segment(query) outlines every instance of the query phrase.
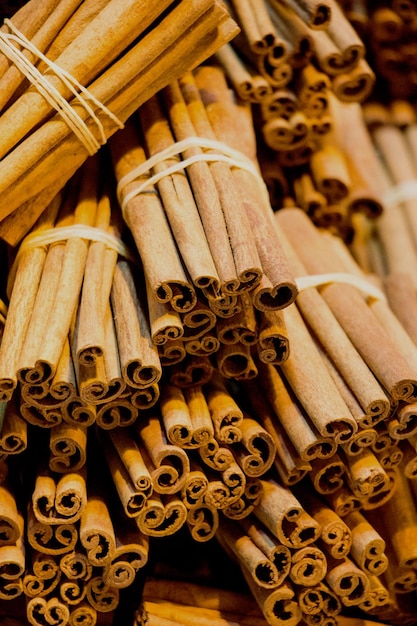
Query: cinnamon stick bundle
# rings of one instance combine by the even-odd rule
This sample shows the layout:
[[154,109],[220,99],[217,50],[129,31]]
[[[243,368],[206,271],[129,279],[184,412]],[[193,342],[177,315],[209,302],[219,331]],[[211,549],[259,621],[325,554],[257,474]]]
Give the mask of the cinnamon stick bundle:
[[[17,383],[16,373],[21,349],[29,323],[46,257],[46,251],[42,248],[34,248],[22,254],[19,265],[16,269],[13,286],[8,307],[7,324],[3,331],[0,352],[0,373],[2,394],[1,399],[5,401],[9,400]],[[52,208],[45,212],[38,225],[40,229],[47,229],[53,222],[60,203],[58,200]]]
[[[348,334],[351,340],[383,386],[394,399],[402,398],[412,402],[414,385],[414,373],[386,332],[375,322],[375,318],[360,294],[354,287],[334,283],[321,289],[321,293]],[[321,273],[335,270],[334,255],[328,256],[330,251],[324,250],[322,240],[303,212],[299,210],[286,209],[277,214],[278,221],[296,249],[298,254],[304,261],[308,270],[313,273]],[[292,227],[288,224],[294,219],[297,223],[297,239],[290,234]],[[301,230],[305,225],[308,230],[308,244],[306,239],[301,245]],[[311,246],[320,243],[319,248],[315,246],[314,259],[304,246],[308,245],[311,251]],[[344,299],[343,308],[346,318],[337,303],[340,297]],[[354,307],[357,311],[356,315],[351,311],[347,314],[347,304],[349,300],[349,307]],[[382,357],[381,349],[391,352],[389,356]],[[384,365],[390,361],[392,368],[387,372]],[[378,354],[374,353],[373,346],[378,345]],[[348,323],[355,318],[354,329],[352,324]],[[371,342],[370,333],[374,335]],[[360,330],[360,323],[364,325]]]
[[[56,59],[68,71],[75,72],[75,65],[64,61],[66,56],[74,60],[79,57],[69,51],[80,45],[80,51],[87,53],[87,65],[93,70],[82,75],[78,70],[76,78],[89,82],[88,87],[103,104],[112,108],[115,114],[126,120],[134,110],[160,88],[183,73],[191,64],[200,62],[236,34],[236,26],[221,4],[213,3],[200,3],[198,7],[193,5],[189,10],[176,7],[164,14],[162,19],[157,20],[158,28],[153,28],[115,62],[115,57],[125,50],[125,46],[132,42],[137,34],[130,24],[130,19],[117,31],[119,38],[116,42],[114,35],[107,38],[109,46],[101,45],[89,45],[89,37],[96,38],[95,24],[100,25],[99,31],[104,35],[103,26],[112,22],[111,18],[120,19],[124,10],[129,16],[129,3],[117,8],[110,3],[90,22]],[[69,135],[66,124],[58,121],[62,138],[68,137],[59,149],[66,149],[73,144],[76,148],[76,152],[66,165],[58,184],[56,178],[50,176],[41,183],[41,171],[36,174],[39,188],[33,188],[32,198],[51,184],[55,186],[55,194],[66,179],[86,158],[86,149]],[[158,59],[158,44],[161,50],[160,28],[167,30],[175,47],[175,57],[181,59],[181,63],[170,67],[171,58]],[[19,156],[20,148],[11,151],[12,158],[27,170],[28,162]],[[143,20],[138,17],[139,31],[152,23],[153,19],[147,20],[142,13]],[[47,123],[38,129],[44,140],[52,129]],[[148,78],[138,79],[137,67],[150,70]],[[143,54],[145,48],[153,51],[152,58],[157,60],[149,65],[149,54],[146,60]],[[9,107],[2,117],[2,121],[6,127],[6,117],[12,115],[16,107]],[[7,214],[22,205],[27,198],[21,196]],[[112,135],[117,128],[112,119],[105,136]],[[112,61],[109,68],[97,76],[105,68],[99,58]],[[114,84],[124,85],[123,94],[115,94]],[[34,104],[41,120],[45,105],[41,102],[39,107]],[[160,15],[163,7],[150,9],[153,17]],[[29,134],[28,141],[30,145],[38,131]],[[102,84],[104,91],[92,88],[91,78],[97,87]],[[17,130],[8,143],[12,149]],[[42,160],[41,170],[47,164],[49,156]],[[27,115],[26,126],[29,130],[32,123]],[[188,34],[185,38],[178,39],[178,32]],[[144,7],[135,7],[140,16]],[[24,151],[31,153],[29,146],[25,143]],[[152,89],[148,82],[152,73]],[[166,49],[167,39],[165,38],[162,46]],[[31,95],[36,99],[40,97],[35,92]],[[136,54],[139,58],[131,64]],[[194,23],[197,29],[189,29]],[[171,73],[174,66],[177,75]],[[192,54],[193,60],[189,58],[188,52]],[[49,146],[56,145],[54,140]],[[159,82],[154,79],[159,76]]]
[[[283,308],[293,301],[296,295],[296,288],[285,257],[271,227],[272,212],[266,193],[255,177],[248,177],[240,168],[233,168],[232,176],[241,192],[242,203],[262,266],[263,272],[271,284],[270,288],[257,290],[254,305],[262,310],[273,308]],[[243,152],[256,163],[255,154],[255,146],[251,121],[247,115],[239,114],[239,109],[233,104],[222,72],[212,67],[199,67],[195,73],[195,79],[215,135],[218,139],[227,137],[230,145]],[[242,138],[242,126],[244,122],[245,134]]]

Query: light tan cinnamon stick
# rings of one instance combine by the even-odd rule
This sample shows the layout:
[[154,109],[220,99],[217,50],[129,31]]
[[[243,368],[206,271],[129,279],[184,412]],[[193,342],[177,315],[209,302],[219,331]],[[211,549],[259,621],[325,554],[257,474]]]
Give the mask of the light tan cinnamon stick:
[[258,336],[258,340],[256,346],[259,358],[263,362],[278,365],[285,361],[288,357],[289,353],[289,349],[288,334],[283,316],[280,311],[263,311],[259,313]]
[[27,597],[37,597],[47,595],[53,591],[60,582],[61,574],[59,563],[51,556],[37,552],[32,555],[32,568],[27,571],[23,578],[23,588],[24,592]]
[[21,537],[21,522],[18,511],[14,494],[8,486],[4,484],[0,485],[1,499],[0,520],[1,536],[0,546],[17,544],[18,541]]
[[278,539],[255,517],[251,515],[240,520],[240,524],[248,536],[252,541],[270,560],[275,566],[278,576],[277,587],[286,579],[289,574],[291,565],[291,552],[289,548],[280,543]]
[[344,557],[344,559],[336,560],[329,556],[328,561],[328,567],[326,577],[326,582],[341,600],[344,606],[353,606],[357,605],[363,601],[368,591],[369,586],[369,582],[366,574],[353,563],[348,557]]
[[216,329],[218,337],[221,342],[228,344],[233,344],[239,341],[245,344],[250,345],[255,344],[257,339],[257,324],[254,310],[251,298],[249,294],[243,293],[240,297],[241,306],[239,311],[230,317],[217,319]]
[[300,621],[301,613],[299,606],[295,598],[294,590],[289,583],[285,582],[278,588],[271,591],[262,588],[252,582],[251,577],[246,575],[245,571],[243,570],[245,578],[267,622],[273,626],[277,626],[284,623],[289,626],[294,626]]
[[[325,437],[320,436],[315,427],[308,418],[288,385],[275,367],[270,365],[260,365],[260,386],[266,394],[271,405],[277,416],[282,427],[285,431],[302,459],[309,461],[315,458],[326,458],[332,456],[336,450],[336,445],[329,436]],[[253,391],[250,395],[253,399]]]
[[84,580],[91,578],[93,568],[91,563],[89,563],[88,558],[85,552],[80,550],[74,550],[62,556],[59,561],[59,567],[67,578],[72,579],[80,578]]
[[55,525],[39,522],[35,516],[32,506],[29,506],[27,522],[27,537],[29,545],[33,548],[45,554],[60,555],[67,553],[74,549],[78,540],[78,530],[74,523],[64,523]]
[[352,539],[351,556],[362,569],[374,575],[379,576],[388,568],[388,559],[385,553],[385,542],[383,538],[372,526],[365,517],[359,511],[355,511],[346,516],[345,520],[352,532]]
[[111,561],[105,565],[103,576],[103,582],[111,587],[121,588],[125,588],[133,584],[137,573],[148,562],[149,546],[149,542],[148,537],[139,533],[135,527],[126,526],[118,523],[115,530],[116,546]]
[[162,425],[157,415],[149,415],[147,418],[136,422],[135,428],[139,436],[140,442],[149,457],[154,468],[150,473],[154,490],[162,494],[172,494],[180,491],[186,479],[190,466],[189,458],[185,451],[177,445],[172,444],[168,441]]
[[[225,218],[222,207],[221,200],[212,172],[208,163],[198,160],[188,166],[187,172],[207,240],[221,284],[229,291],[229,287],[233,290],[238,280]],[[175,81],[163,90],[163,95],[170,121],[177,141],[184,141],[199,134],[198,125],[191,115],[179,83]],[[196,147],[191,147],[183,151],[184,159],[201,154],[203,149]]]
[[159,385],[155,383],[150,386],[142,389],[131,389],[130,401],[132,406],[138,409],[145,409],[153,407],[159,399],[160,393]]
[[266,556],[246,534],[241,526],[235,522],[226,518],[222,518],[216,537],[222,546],[226,546],[231,550],[241,567],[243,567],[258,585],[263,588],[269,589],[279,587],[279,575],[273,562],[269,560]]
[[133,387],[140,388],[146,387],[158,381],[162,372],[156,348],[153,346],[147,316],[136,289],[132,272],[127,262],[119,259],[114,272],[111,299],[118,344],[122,374],[127,384]]
[[346,466],[337,452],[329,458],[315,458],[311,463],[311,471],[309,472],[309,476],[314,485],[316,491],[321,494],[326,495],[334,493],[341,487],[343,486],[344,479],[344,475],[346,471]]
[[252,382],[249,381],[245,384],[248,385],[250,401],[253,409],[258,418],[272,437],[276,448],[276,453],[274,465],[284,485],[290,486],[298,482],[312,469],[309,462],[302,459],[296,450],[289,437],[279,420],[276,419],[276,412],[266,400],[262,396],[257,385],[252,386]]
[[106,435],[102,435],[101,440],[105,455],[112,479],[124,511],[128,518],[135,518],[145,506],[148,498],[148,493],[144,491],[134,483],[132,478],[120,455],[111,441]]
[[158,537],[168,536],[174,534],[179,531],[186,522],[187,518],[187,509],[182,501],[175,495],[166,495],[162,498],[158,493],[154,493],[147,502],[145,507],[135,519],[139,529],[144,535]]
[[86,596],[90,606],[98,612],[103,613],[108,613],[115,610],[119,603],[119,597],[120,593],[118,589],[108,586],[103,580],[102,576],[98,575],[89,580],[86,587]]
[[288,488],[282,486],[272,479],[267,480],[261,480],[263,489],[261,501],[254,511],[256,515],[282,543],[282,544],[292,548],[301,548],[313,542],[319,537],[321,527],[303,508],[301,504]]
[[99,494],[89,493],[87,504],[81,517],[79,533],[81,543],[87,553],[89,562],[93,565],[98,566],[102,566],[106,565],[113,559],[115,551],[115,537],[114,530],[109,511],[105,501]]
[[77,471],[83,467],[86,461],[87,435],[87,431],[86,427],[79,425],[76,428],[63,422],[51,429],[49,445],[51,453],[49,464],[50,469],[55,472],[62,473],[70,471]]
[[[88,250],[88,241],[79,237],[71,237],[64,241],[52,246],[50,250],[51,257],[45,266],[27,336],[20,355],[19,375],[21,382],[41,382],[49,380],[54,375],[70,329],[73,316],[77,308]],[[59,220],[59,226],[63,223],[75,223],[93,226],[96,208],[94,189],[96,185],[96,169],[94,161],[89,161],[83,169],[81,182],[74,209],[68,205],[70,212]],[[48,340],[43,343],[46,328]],[[59,272],[55,269],[60,265]]]
[[250,515],[258,504],[261,497],[262,487],[259,478],[247,478],[244,492],[239,498],[227,506],[222,510],[225,516],[231,519],[240,520],[244,519]]
[[242,432],[242,440],[233,446],[233,454],[241,467],[247,477],[257,477],[262,475],[270,469],[274,461],[276,451],[272,436],[253,418],[246,414],[243,419],[240,428]]
[[[280,367],[286,379],[290,385],[312,421],[323,437],[333,437],[339,442],[347,441],[357,431],[357,425],[339,393],[317,351],[297,309],[295,306],[287,308],[285,319],[290,343],[293,347],[288,358]],[[305,356],[308,345],[309,359],[304,358],[300,360],[301,354]],[[306,378],[309,382],[308,386],[304,385]],[[307,373],[308,367],[312,368],[311,373]]]
[[325,554],[316,545],[309,545],[309,546],[301,548],[293,552],[292,556],[291,565],[289,576],[293,583],[302,586],[309,585],[313,586],[319,584],[324,578],[326,573],[327,565]]
[[180,317],[177,311],[175,311],[171,305],[167,303],[158,301],[154,294],[147,281],[146,290],[151,334],[153,343],[159,347],[164,345],[168,342],[172,342],[181,339],[184,333],[183,325]]
[[11,454],[18,454],[27,448],[28,435],[27,437],[27,425],[24,419],[23,420],[18,409],[18,404],[16,401],[16,397],[13,397],[11,401],[4,407],[4,414],[0,440],[0,448],[2,452],[8,455]]
[[209,383],[204,387],[204,391],[214,428],[215,437],[219,443],[226,443],[231,444],[240,441],[242,437],[242,433],[240,427],[243,417],[243,413],[237,403],[227,389],[226,383],[215,370]]
[[200,356],[206,357],[216,353],[220,347],[220,342],[216,335],[214,331],[210,331],[195,339],[189,339],[183,343],[186,353],[192,355],[199,357]]
[[217,509],[211,507],[200,501],[192,505],[188,510],[186,523],[193,539],[200,542],[208,541],[214,537],[217,531],[219,522],[219,515]]
[[203,462],[210,468],[214,470],[221,471],[229,467],[232,462],[234,462],[234,457],[230,448],[220,445],[215,437],[211,441],[198,448],[199,455]]
[[351,548],[352,542],[352,534],[350,529],[345,520],[340,518],[335,511],[328,506],[325,501],[319,498],[316,494],[312,493],[309,489],[305,488],[302,492],[298,490],[299,495],[307,511],[314,517],[321,527],[320,539],[318,541],[318,546],[325,545],[325,550],[331,554],[334,558],[342,558],[348,554]]
[[56,482],[52,474],[46,470],[40,470],[37,475],[34,490],[32,496],[33,510],[37,520],[45,524],[54,524],[73,523],[79,520],[87,503],[87,499],[85,473],[81,470],[77,472],[69,472],[61,476]]
[[57,597],[52,596],[51,598],[47,599],[42,597],[29,599],[26,608],[27,619],[33,626],[41,626],[43,620],[43,616],[50,621],[56,621],[57,619],[64,623],[68,623],[70,614],[69,607]]

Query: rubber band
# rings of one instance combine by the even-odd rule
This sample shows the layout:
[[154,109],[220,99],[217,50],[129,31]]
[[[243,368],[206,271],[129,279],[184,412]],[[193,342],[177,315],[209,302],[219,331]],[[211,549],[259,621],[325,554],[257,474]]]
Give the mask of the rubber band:
[[127,258],[131,257],[129,250],[122,240],[108,232],[102,229],[82,224],[74,224],[66,226],[42,230],[30,234],[25,237],[20,246],[18,254],[25,252],[30,249],[64,241],[74,237],[105,243],[106,247],[115,250],[119,255]]
[[62,242],[74,237],[104,243],[106,247],[116,251],[119,255],[124,257],[129,260],[134,260],[134,258],[125,244],[118,238],[110,233],[98,228],[81,224],[75,224],[67,226],[51,228],[31,233],[24,238],[20,246],[9,274],[7,290],[10,294],[20,258],[22,254],[34,248],[48,245],[54,243]]
[[417,199],[417,179],[412,179],[410,180],[404,181],[390,188],[387,193],[383,197],[383,204],[390,206],[394,206],[403,202],[410,200]]
[[[48,102],[61,116],[70,128],[83,144],[90,155],[95,154],[101,146],[107,142],[103,125],[86,100],[90,100],[93,104],[114,121],[117,126],[123,128],[124,124],[68,72],[49,59],[28,40],[13,24],[10,19],[5,19],[4,23],[11,30],[12,34],[0,31],[0,50],[26,77]],[[92,133],[85,122],[76,111],[50,82],[13,43],[17,43],[28,50],[36,57],[42,60],[55,75],[60,79],[76,98],[96,125],[99,133],[99,141]]]
[[[266,187],[263,179],[253,162],[242,153],[219,141],[197,136],[193,136],[175,143],[166,149],[158,152],[120,179],[117,186],[117,194],[123,215],[129,201],[166,176],[180,171],[198,161],[213,162],[223,161],[233,167],[248,171],[258,179],[266,192]],[[151,169],[161,162],[178,155],[192,147],[204,149],[216,150],[216,153],[208,153],[202,152],[180,161],[162,171],[147,178],[134,189],[122,198],[122,192],[125,186],[149,173]]]
[[310,287],[318,287],[333,283],[346,283],[358,288],[361,291],[369,297],[386,302],[386,296],[381,290],[365,278],[358,275],[341,272],[335,272],[313,275],[308,275],[296,278],[295,280],[298,290],[301,291]]

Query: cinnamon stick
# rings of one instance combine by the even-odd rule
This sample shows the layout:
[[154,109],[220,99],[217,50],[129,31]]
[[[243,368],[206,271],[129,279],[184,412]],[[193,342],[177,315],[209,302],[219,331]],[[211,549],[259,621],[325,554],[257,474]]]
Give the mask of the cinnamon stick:
[[263,491],[261,500],[254,513],[280,541],[282,544],[292,548],[301,548],[313,542],[319,537],[320,531],[320,526],[312,517],[308,515],[299,502],[289,489],[280,485],[274,479],[269,479],[268,481],[262,480]]

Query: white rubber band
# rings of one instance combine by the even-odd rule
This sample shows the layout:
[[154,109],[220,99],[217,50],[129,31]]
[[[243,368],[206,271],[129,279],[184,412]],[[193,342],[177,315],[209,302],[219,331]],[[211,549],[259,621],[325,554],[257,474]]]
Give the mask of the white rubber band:
[[[104,127],[87,100],[92,101],[94,105],[114,121],[121,129],[125,125],[84,87],[66,71],[50,60],[29,41],[13,24],[9,19],[5,19],[4,23],[14,34],[0,32],[0,50],[28,79],[48,102],[62,117],[69,127],[85,146],[90,155],[94,155],[107,140],[104,131]],[[55,75],[65,84],[95,123],[98,129],[99,139],[95,137],[88,127],[85,121],[80,117],[76,111],[50,82],[13,43],[17,43],[31,52],[36,57],[44,62]]]
[[[198,161],[213,162],[221,161],[227,163],[231,166],[246,170],[256,177],[261,184],[262,188],[266,190],[264,181],[253,162],[243,154],[227,145],[216,140],[195,136],[175,143],[168,148],[157,153],[119,180],[117,187],[117,194],[122,211],[124,214],[128,202],[134,197],[142,193],[148,188],[166,176],[180,171]],[[192,147],[215,150],[216,153],[201,152],[184,160],[180,160],[176,163],[162,171],[149,177],[123,197],[123,188],[135,180],[148,174],[152,168],[158,164],[183,152]]]
[[129,250],[121,240],[113,235],[99,228],[81,224],[74,224],[69,226],[52,228],[31,233],[24,238],[20,246],[9,273],[7,293],[11,292],[11,286],[13,285],[20,257],[24,253],[34,248],[65,241],[74,237],[105,243],[106,247],[116,251],[119,255],[131,260],[134,258]]
[[390,188],[387,193],[383,197],[383,204],[390,206],[394,206],[406,201],[410,200],[417,199],[417,180],[415,179],[404,181]]
[[82,224],[75,224],[67,226],[48,229],[32,233],[26,236],[22,242],[19,249],[19,254],[35,247],[39,247],[53,243],[61,242],[69,239],[75,237],[104,243],[107,247],[116,251],[119,255],[127,258],[131,257],[130,253],[124,242],[110,233],[102,229]]
[[385,295],[381,290],[366,279],[354,274],[338,272],[313,275],[309,275],[296,278],[295,280],[298,290],[301,291],[310,287],[318,287],[333,283],[346,283],[358,288],[361,291],[367,295],[377,300],[386,301]]

